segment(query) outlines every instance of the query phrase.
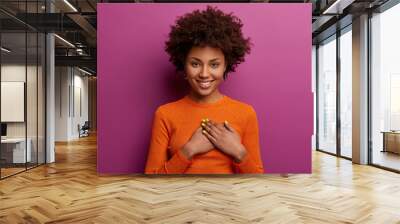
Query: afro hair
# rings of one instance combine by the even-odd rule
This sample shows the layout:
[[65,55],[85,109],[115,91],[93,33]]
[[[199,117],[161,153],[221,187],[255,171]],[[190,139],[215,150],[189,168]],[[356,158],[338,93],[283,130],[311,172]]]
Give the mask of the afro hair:
[[165,43],[165,51],[169,54],[170,58],[169,60],[173,63],[178,71],[183,71],[184,69],[186,57],[192,47],[203,47],[207,46],[221,49],[225,57],[226,67],[227,65],[224,75],[225,80],[229,72],[234,72],[238,64],[244,62],[244,55],[250,53],[250,38],[244,38],[241,29],[243,25],[240,19],[231,13],[227,14],[215,7],[207,6],[207,9],[202,11],[196,10],[177,18],[175,25],[171,26],[171,30],[169,34],[169,38]]

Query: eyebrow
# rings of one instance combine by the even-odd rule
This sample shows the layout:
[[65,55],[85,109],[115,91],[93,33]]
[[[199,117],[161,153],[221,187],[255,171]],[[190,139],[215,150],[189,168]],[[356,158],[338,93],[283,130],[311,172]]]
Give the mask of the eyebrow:
[[[218,60],[220,60],[220,58],[213,58],[215,59],[211,59],[210,62]],[[195,57],[191,57],[191,58],[201,62],[201,60]]]

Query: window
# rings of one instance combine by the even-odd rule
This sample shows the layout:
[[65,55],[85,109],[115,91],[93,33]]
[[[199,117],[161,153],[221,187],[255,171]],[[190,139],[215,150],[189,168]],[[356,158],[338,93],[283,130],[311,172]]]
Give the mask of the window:
[[336,153],[336,36],[334,35],[323,43],[319,45],[318,52],[318,125],[318,149],[332,153]]
[[397,5],[381,13],[374,14],[371,20],[371,102],[371,127],[372,153],[371,155],[373,164],[397,170],[400,170],[400,133],[392,132],[400,129],[400,65],[399,61],[400,55],[400,31],[398,28],[398,21],[400,21],[400,5]]
[[352,158],[352,33],[351,26],[349,26],[343,30],[340,39],[340,123],[340,144],[341,142],[340,152],[341,156]]

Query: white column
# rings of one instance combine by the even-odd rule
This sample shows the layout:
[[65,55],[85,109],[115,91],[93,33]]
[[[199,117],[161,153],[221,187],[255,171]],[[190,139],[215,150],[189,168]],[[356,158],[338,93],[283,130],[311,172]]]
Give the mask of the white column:
[[[46,97],[46,163],[50,163],[55,162],[55,147],[54,143],[55,127],[55,42],[53,33],[46,34]],[[48,0],[46,6],[47,8],[47,12],[54,12],[54,5]]]
[[46,118],[46,147],[47,145],[46,152],[46,163],[51,163],[55,161],[55,148],[54,144],[55,124],[55,57],[54,50],[55,46],[54,41],[54,35],[50,33],[46,37],[47,52],[46,53],[47,67],[46,85],[47,85],[46,100],[47,105],[46,112],[47,117]]
[[368,81],[368,38],[368,15],[361,15],[361,16],[353,20],[352,29],[352,52],[353,50],[352,61],[353,64],[352,69],[353,76],[352,81],[352,92],[353,96],[352,105],[352,162],[359,164],[368,164]]

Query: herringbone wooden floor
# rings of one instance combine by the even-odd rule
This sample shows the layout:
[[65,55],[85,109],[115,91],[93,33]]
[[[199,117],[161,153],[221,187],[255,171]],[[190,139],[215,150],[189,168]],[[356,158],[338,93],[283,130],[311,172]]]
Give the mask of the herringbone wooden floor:
[[313,152],[313,174],[302,175],[196,176],[147,177],[142,175],[136,176],[98,176],[96,172],[96,137],[91,137],[66,144],[56,144],[56,163],[40,167],[4,180],[0,181],[0,223],[212,223],[366,223],[377,224],[400,223],[400,175],[368,166],[353,165],[350,161],[336,158],[319,152]]

